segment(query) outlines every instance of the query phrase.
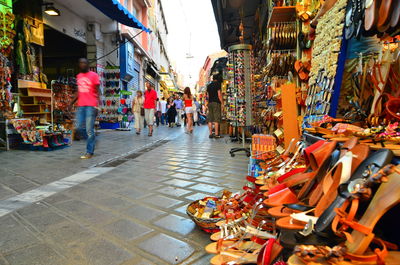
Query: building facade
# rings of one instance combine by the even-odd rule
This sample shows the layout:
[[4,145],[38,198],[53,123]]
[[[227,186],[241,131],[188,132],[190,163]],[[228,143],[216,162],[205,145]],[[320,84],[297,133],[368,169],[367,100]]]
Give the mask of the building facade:
[[[168,29],[163,9],[161,0],[121,0],[121,3],[147,27],[152,31],[150,34],[144,33],[139,34],[141,30],[119,24],[119,28],[122,38],[126,40],[130,40],[133,44],[135,49],[135,64],[137,67],[139,78],[133,80],[128,86],[134,90],[143,89],[145,81],[152,83],[159,94],[162,94],[175,87],[175,82],[173,74],[171,70],[170,62],[167,51],[167,41]],[[138,33],[139,35],[134,38]]]
[[222,57],[226,57],[227,56],[227,52],[223,50],[218,52],[208,55],[206,59],[202,68],[200,69],[199,74],[199,78],[196,86],[197,90],[196,92],[199,93],[206,90],[205,89],[207,85],[211,80],[211,70],[216,60]]

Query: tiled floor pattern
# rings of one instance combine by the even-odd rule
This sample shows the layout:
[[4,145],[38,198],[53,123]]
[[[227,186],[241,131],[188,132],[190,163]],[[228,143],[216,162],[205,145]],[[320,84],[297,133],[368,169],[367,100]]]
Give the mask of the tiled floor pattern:
[[[111,171],[0,218],[0,264],[80,265],[177,264],[189,264],[204,265],[208,264],[209,256],[202,250],[209,241],[209,236],[195,226],[185,213],[187,204],[204,196],[218,194],[225,188],[237,191],[243,184],[247,166],[247,158],[243,155],[238,155],[234,158],[229,157],[228,149],[234,146],[226,139],[208,140],[206,127],[198,128],[193,136],[183,134],[181,130],[159,130],[163,136],[174,135],[169,142],[132,160],[128,160]],[[45,154],[53,156],[54,161],[64,155],[68,166],[74,168],[73,158],[68,157],[72,151],[59,150],[60,153],[43,153],[36,157],[29,152],[25,154],[20,151],[12,151],[7,154],[6,160],[16,155],[25,161],[23,156],[27,155],[31,164],[38,164],[34,168],[35,176],[32,172],[29,176],[36,185],[31,188],[43,185],[38,179],[43,178],[40,173],[50,176],[49,170],[58,175],[57,165],[50,169]],[[9,183],[1,186],[12,191],[11,196],[19,191],[8,186],[21,187],[20,193],[30,189],[20,183],[18,175],[8,176],[0,175],[0,183]],[[118,134],[115,146],[128,152],[129,148],[119,146],[120,142],[126,142],[135,136],[124,132],[125,141],[119,131],[107,134],[107,142],[103,139],[103,146],[113,147],[112,134]],[[130,149],[145,145],[150,140],[141,136]],[[79,163],[71,172],[75,173],[91,165]],[[64,171],[61,176],[49,177],[47,183],[68,176]],[[111,151],[105,151],[101,158],[112,158]],[[18,172],[19,167],[15,167],[12,172]],[[0,161],[6,156],[0,153]]]

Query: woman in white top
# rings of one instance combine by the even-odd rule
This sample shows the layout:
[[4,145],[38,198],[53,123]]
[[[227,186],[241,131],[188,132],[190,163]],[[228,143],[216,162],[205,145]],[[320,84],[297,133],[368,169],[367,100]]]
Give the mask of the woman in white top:
[[136,134],[139,135],[141,131],[141,130],[144,126],[144,110],[143,106],[144,102],[144,99],[142,91],[137,91],[136,96],[133,100],[132,104],[132,108],[134,115],[135,118],[134,127],[136,130]]

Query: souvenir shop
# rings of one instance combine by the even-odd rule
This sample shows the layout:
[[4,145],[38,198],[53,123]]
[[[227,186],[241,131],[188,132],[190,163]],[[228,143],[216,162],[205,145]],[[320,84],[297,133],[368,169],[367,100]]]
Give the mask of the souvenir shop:
[[12,49],[15,35],[14,22],[15,17],[12,11],[12,1],[10,0],[0,4],[0,76],[0,148],[5,149],[7,148],[8,144],[6,140],[7,136],[6,129],[8,124],[6,120],[13,118],[13,107],[15,98],[12,92],[11,76],[13,72],[11,61],[12,59]]
[[[13,3],[9,3],[9,9],[15,19],[11,22],[14,44],[10,46],[10,65],[13,71],[9,81],[12,85],[10,101],[11,111],[6,117],[2,131],[5,149],[14,148],[28,148],[32,149],[43,148],[50,149],[65,146],[71,142],[71,134],[73,114],[71,103],[77,88],[75,77],[78,71],[76,62],[79,58],[86,57],[85,31],[81,30],[80,34],[75,34],[75,38],[69,35],[67,29],[63,32],[58,28],[62,27],[54,21],[56,20],[42,13],[42,5],[40,1],[29,2],[23,0]],[[78,26],[80,20],[74,19],[75,23],[74,27],[79,31],[82,25]],[[65,18],[66,10],[62,10]]]
[[[120,56],[103,56],[105,49],[110,50],[114,48],[113,43],[110,36],[101,35],[99,25],[95,23],[91,24],[62,5],[43,7],[41,1],[33,1],[21,0],[14,3],[10,2],[2,15],[4,23],[4,44],[2,48],[2,56],[5,72],[4,77],[8,80],[3,87],[1,115],[3,119],[0,128],[1,147],[6,150],[13,148],[25,148],[36,150],[53,150],[58,147],[68,146],[74,137],[73,133],[75,108],[71,103],[77,90],[76,77],[79,71],[77,62],[79,58],[91,58],[91,70],[98,73],[101,81],[100,88],[103,92],[102,103],[102,110],[99,114],[99,128],[118,128],[129,124],[129,87],[128,82],[138,81],[138,70],[136,65],[132,66],[133,77],[120,76],[120,64],[128,61],[127,54],[133,57],[133,47],[127,52],[125,45],[120,47]],[[113,21],[98,11],[99,21],[103,21],[106,26]],[[46,14],[48,9],[58,13],[51,15]],[[11,39],[6,43],[10,46],[5,46],[6,38]],[[103,39],[101,43],[96,39]]]
[[[332,6],[319,0],[299,1],[258,1],[253,10],[249,10],[249,1],[243,7],[240,1],[229,1],[223,6],[213,0],[214,10],[221,34],[230,27],[225,22],[224,12],[229,12],[230,17],[237,9],[236,44],[226,34],[221,37],[222,46],[229,51],[229,62],[227,67],[230,77],[226,100],[227,117],[235,127],[241,128],[244,138],[251,138],[251,145],[245,142],[238,152],[244,151],[250,154],[246,184],[240,194],[233,194],[227,190],[219,197],[208,197],[192,202],[187,209],[187,214],[201,228],[211,236],[204,250],[213,255],[210,264],[287,264],[291,265],[314,264],[400,264],[400,233],[397,227],[397,219],[400,213],[400,126],[400,46],[400,3],[396,1],[378,1],[338,0]],[[254,21],[247,21],[253,15]]]
[[119,49],[119,66],[106,65],[105,70],[105,74],[104,91],[102,99],[102,108],[99,116],[100,128],[107,129],[130,130],[129,126],[133,119],[133,115],[131,111],[131,106],[133,91],[137,91],[139,86],[139,79],[140,65],[136,61],[134,57],[134,46],[131,42],[124,40]]

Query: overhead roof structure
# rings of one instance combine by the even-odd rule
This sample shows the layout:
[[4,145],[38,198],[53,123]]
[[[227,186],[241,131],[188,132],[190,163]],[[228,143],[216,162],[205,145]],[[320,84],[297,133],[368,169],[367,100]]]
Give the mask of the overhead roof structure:
[[258,30],[258,25],[256,22],[256,17],[257,11],[263,1],[261,0],[211,0],[218,28],[221,44],[221,48],[226,50],[229,46],[240,43],[239,37],[241,34],[239,28],[240,23],[243,22],[244,28],[244,44],[252,44],[253,34]]

